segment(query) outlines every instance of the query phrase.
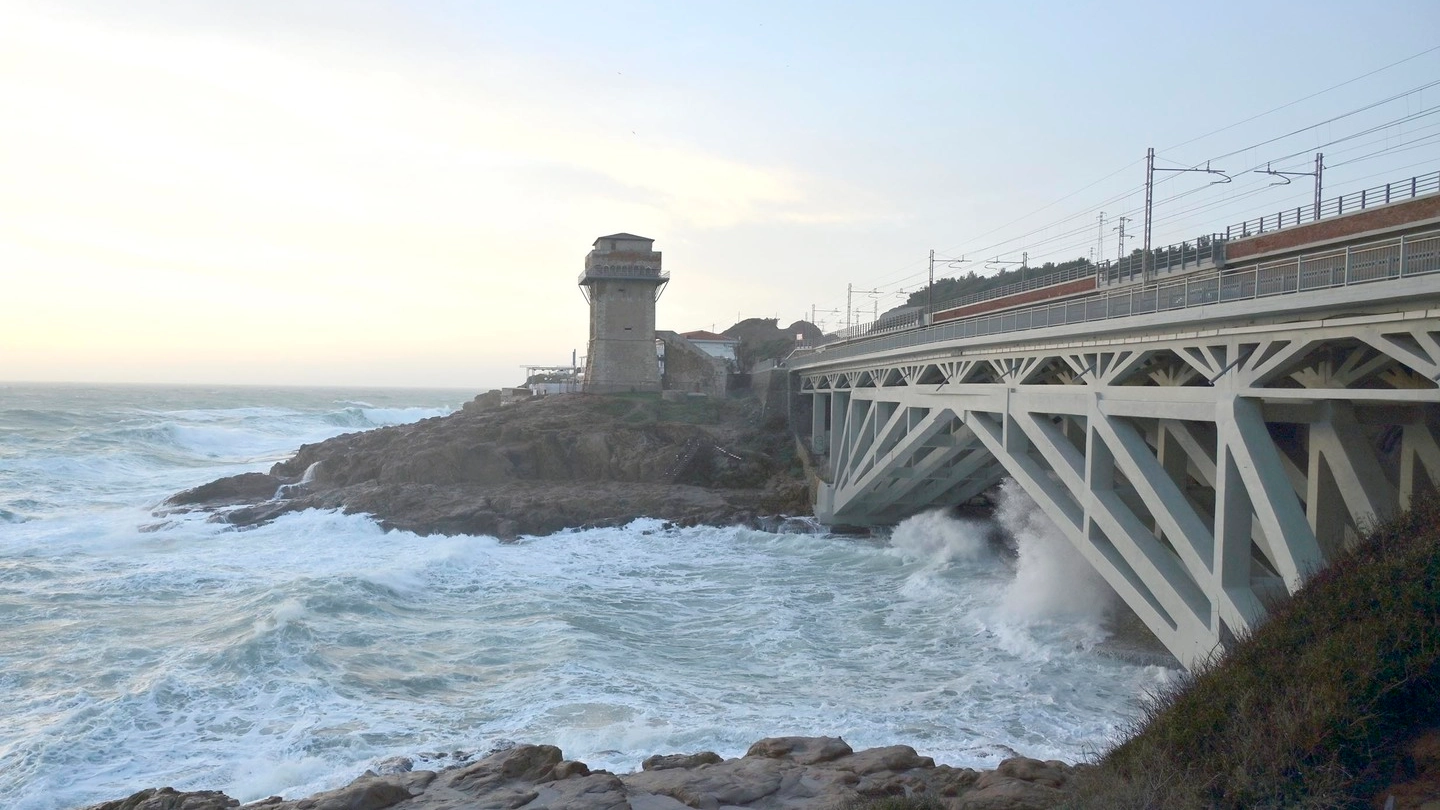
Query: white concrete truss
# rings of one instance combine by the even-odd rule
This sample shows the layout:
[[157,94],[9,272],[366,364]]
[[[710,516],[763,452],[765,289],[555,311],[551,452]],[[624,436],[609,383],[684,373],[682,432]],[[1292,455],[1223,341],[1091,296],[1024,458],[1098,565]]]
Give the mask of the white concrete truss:
[[1264,323],[1245,322],[1184,334],[1171,326],[1079,340],[913,348],[886,362],[873,353],[853,361],[817,359],[793,371],[811,404],[811,446],[826,457],[829,478],[816,501],[817,516],[831,525],[888,525],[928,508],[963,503],[1007,477],[1015,479],[1174,655],[1189,666],[1264,618],[1268,605],[1294,591],[1341,548],[1440,480],[1440,310],[1417,304],[1394,312]]

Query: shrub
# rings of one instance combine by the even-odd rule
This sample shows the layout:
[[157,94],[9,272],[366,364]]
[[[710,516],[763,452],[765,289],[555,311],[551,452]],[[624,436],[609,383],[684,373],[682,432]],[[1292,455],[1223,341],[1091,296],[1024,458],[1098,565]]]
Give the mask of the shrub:
[[1324,808],[1362,806],[1393,780],[1405,741],[1440,720],[1440,501],[1431,499],[1370,532],[1362,542],[1313,577],[1295,597],[1275,607],[1268,621],[1221,656],[1194,671],[1165,693],[1153,697],[1133,734],[1112,749],[1079,780],[1070,807],[1256,808],[1261,807]]

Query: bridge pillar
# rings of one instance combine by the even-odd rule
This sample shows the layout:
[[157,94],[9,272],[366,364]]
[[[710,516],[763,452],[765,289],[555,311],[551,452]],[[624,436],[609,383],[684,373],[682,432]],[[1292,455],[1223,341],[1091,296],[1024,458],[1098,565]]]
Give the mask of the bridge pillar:
[[1417,493],[1435,490],[1440,484],[1440,444],[1430,423],[1422,417],[1403,426],[1400,455],[1400,506],[1408,509]]
[[828,417],[829,395],[817,393],[812,398],[810,444],[812,453],[823,454],[828,451],[827,433],[826,428]]
[[830,395],[830,418],[825,440],[829,461],[829,475],[833,479],[837,472],[843,450],[843,442],[836,442],[838,426],[847,424],[847,419],[850,403],[850,393],[842,391],[832,391]]

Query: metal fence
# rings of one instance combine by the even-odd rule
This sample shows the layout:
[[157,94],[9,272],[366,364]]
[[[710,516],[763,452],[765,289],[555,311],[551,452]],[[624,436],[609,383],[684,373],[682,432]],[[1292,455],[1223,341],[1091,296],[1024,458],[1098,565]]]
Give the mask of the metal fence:
[[[933,310],[937,315],[948,310],[1083,279],[1097,277],[1108,284],[1127,280],[1142,275],[1141,252],[1116,262],[1076,267],[937,304]],[[1223,263],[1224,249],[1223,235],[1201,236],[1193,242],[1187,242],[1151,250],[1155,263],[1152,267],[1153,274],[1198,267],[1207,263]],[[826,340],[830,342],[877,336],[915,328],[924,325],[923,309],[911,308],[868,322],[841,329],[826,335]]]
[[[980,302],[1002,298],[1031,290],[1040,289],[1075,280],[1094,277],[1096,270],[1093,266],[1073,268],[943,302],[933,307],[936,313]],[[825,340],[830,342],[882,335],[922,326],[925,320],[923,307],[906,307],[899,312],[881,317],[875,320],[840,329],[825,335]]]
[[1440,273],[1440,230],[1227,271],[1193,275],[1170,282],[1137,288],[1117,289],[1086,298],[961,319],[884,336],[821,347],[814,353],[828,360],[937,342],[1104,320],[1355,285]]
[[1317,213],[1315,204],[1299,206],[1229,226],[1224,235],[1226,239],[1237,239],[1261,234],[1318,220],[1327,217],[1343,215],[1365,209],[1440,191],[1440,171],[1438,171],[1336,197],[1322,202]]
[[[1152,249],[1152,273],[1164,273],[1176,270],[1185,270],[1205,264],[1223,264],[1225,237],[1222,233],[1198,237],[1194,242],[1185,242],[1160,248]],[[1104,283],[1116,283],[1143,276],[1143,251],[1138,251],[1102,267],[1101,278]]]
[[[944,302],[935,306],[933,311],[938,315],[948,310],[1083,279],[1098,277],[1106,283],[1114,283],[1140,276],[1142,272],[1141,253],[1136,253],[1117,262],[1076,267]],[[1154,264],[1151,272],[1161,273],[1198,267],[1207,263],[1223,263],[1224,249],[1223,235],[1201,236],[1193,242],[1186,242],[1153,250]],[[902,311],[876,320],[838,330],[825,336],[827,341],[842,341],[888,334],[920,326],[924,324],[923,309],[907,308]]]
[[922,326],[924,322],[924,309],[920,307],[907,307],[902,312],[881,317],[876,320],[844,328],[825,335],[826,342],[843,341],[890,333]]

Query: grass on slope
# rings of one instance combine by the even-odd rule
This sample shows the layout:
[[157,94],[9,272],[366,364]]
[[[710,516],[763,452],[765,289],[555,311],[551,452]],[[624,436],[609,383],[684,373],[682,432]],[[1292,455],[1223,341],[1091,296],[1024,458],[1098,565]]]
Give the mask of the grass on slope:
[[737,400],[714,397],[686,397],[679,399],[666,399],[656,392],[637,392],[596,395],[587,395],[586,402],[602,414],[615,417],[628,424],[650,424],[658,422],[670,422],[701,425],[713,425],[718,424],[741,407]]
[[1357,547],[1311,579],[1297,596],[1275,607],[1270,620],[1212,664],[1199,668],[1171,691],[1155,698],[1133,736],[1113,749],[1079,778],[1069,808],[1320,808],[1365,806],[1396,777],[1406,739],[1440,722],[1440,502],[1431,499],[1370,533]]

